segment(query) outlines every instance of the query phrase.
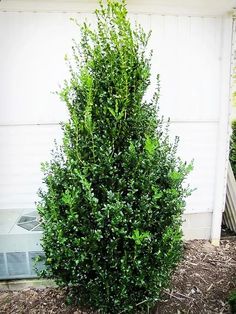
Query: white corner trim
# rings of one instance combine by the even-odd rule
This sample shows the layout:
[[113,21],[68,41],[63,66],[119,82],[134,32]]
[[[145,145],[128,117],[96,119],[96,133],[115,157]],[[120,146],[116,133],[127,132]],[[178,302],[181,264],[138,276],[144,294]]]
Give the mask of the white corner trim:
[[230,113],[230,78],[231,76],[232,34],[233,21],[232,16],[228,16],[222,17],[222,35],[221,58],[221,81],[220,100],[221,102],[219,115],[220,119],[218,128],[217,155],[217,159],[215,173],[216,173],[215,182],[214,209],[213,209],[211,233],[211,240],[215,243],[220,240],[222,216],[222,214],[225,204],[226,192],[227,176],[228,160],[229,146],[230,132],[229,134],[230,126],[230,121],[229,117]]

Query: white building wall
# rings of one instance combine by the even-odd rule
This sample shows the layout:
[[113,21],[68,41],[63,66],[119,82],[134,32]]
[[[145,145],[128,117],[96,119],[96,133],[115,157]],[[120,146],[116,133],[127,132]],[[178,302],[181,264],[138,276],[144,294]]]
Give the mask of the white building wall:
[[[128,1],[132,12],[130,18],[141,23],[146,30],[152,29],[150,45],[154,52],[152,60],[153,82],[146,96],[151,96],[155,86],[154,82],[156,73],[160,73],[161,87],[160,111],[166,118],[171,117],[171,134],[180,136],[179,154],[186,161],[194,160],[194,170],[189,177],[188,183],[196,190],[188,200],[185,215],[184,231],[186,239],[219,237],[220,227],[220,217],[224,201],[228,135],[228,112],[231,28],[231,17],[220,7],[215,8],[215,15],[210,15],[210,6],[196,8],[189,6],[183,10],[184,7],[176,6],[175,10],[179,15],[166,14],[173,11],[173,6],[166,7],[155,5],[150,1],[148,13],[140,14],[142,4],[135,6],[135,1]],[[25,240],[20,240],[22,236],[36,238],[31,250],[37,250],[39,246],[40,231],[30,232],[15,225],[20,216],[35,209],[36,193],[41,183],[40,162],[50,159],[50,151],[53,147],[53,140],[61,138],[59,122],[66,119],[67,115],[65,105],[59,101],[58,96],[53,93],[68,75],[63,55],[71,53],[72,38],[79,40],[79,30],[69,18],[74,17],[80,21],[86,18],[93,23],[94,16],[87,12],[93,4],[84,4],[79,11],[84,13],[78,13],[78,2],[66,4],[62,1],[57,2],[58,6],[49,1],[45,2],[23,1],[7,1],[0,6],[0,139],[0,251],[15,250],[14,240],[6,249],[6,244],[1,239],[18,237],[19,251],[21,246],[25,248]],[[213,215],[216,229],[211,236]],[[227,0],[227,9],[231,2]],[[31,11],[36,5],[36,12]],[[167,13],[161,15],[161,10]],[[58,12],[64,10],[69,12]]]

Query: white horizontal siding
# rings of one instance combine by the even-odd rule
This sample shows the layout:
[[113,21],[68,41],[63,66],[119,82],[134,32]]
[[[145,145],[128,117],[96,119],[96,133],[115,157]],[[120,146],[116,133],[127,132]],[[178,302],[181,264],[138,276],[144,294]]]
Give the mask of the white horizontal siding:
[[54,145],[54,138],[60,139],[61,135],[60,127],[57,125],[52,126],[42,125],[40,126],[22,126],[0,127],[0,145],[1,149],[0,162],[0,211],[6,209],[31,209],[35,207],[35,201],[38,199],[36,194],[41,184],[41,162],[46,161],[50,159],[50,152]]
[[197,212],[209,212],[213,211],[214,203],[214,192],[216,173],[215,163],[217,150],[217,135],[218,123],[172,123],[170,129],[172,136],[176,135],[180,137],[178,152],[181,158],[189,162],[193,159],[194,161],[194,169],[190,174],[187,181],[191,186],[191,188],[196,189],[193,193],[187,200],[186,213]]
[[160,73],[161,83],[161,98],[160,103],[161,113],[173,120],[179,120],[183,121],[190,120],[200,121],[205,120],[219,120],[219,93],[220,71],[220,55],[221,33],[221,18],[207,18],[187,17],[161,16],[151,15],[151,27],[152,31],[151,44],[154,50],[152,65],[153,73]]
[[[79,38],[78,28],[68,19],[73,15],[80,21],[87,17],[90,22],[95,18],[90,14],[66,14],[56,13],[52,15],[45,13],[32,14],[28,13],[0,13],[0,42],[2,43],[0,51],[0,60],[4,60],[0,65],[0,80],[1,84],[0,107],[0,124],[37,123],[59,122],[65,118],[66,113],[65,106],[58,101],[58,96],[52,93],[59,90],[59,86],[67,76],[67,70],[63,55],[71,52],[72,37]],[[221,37],[221,18],[176,17],[172,16],[144,15],[137,14],[130,17],[141,22],[146,30],[153,29],[150,45],[154,52],[152,61],[153,83],[157,72],[161,74],[161,99],[160,103],[161,113],[173,120],[193,120],[197,121],[206,120],[218,120],[219,116],[220,49]],[[155,83],[151,85],[147,97],[153,92]]]

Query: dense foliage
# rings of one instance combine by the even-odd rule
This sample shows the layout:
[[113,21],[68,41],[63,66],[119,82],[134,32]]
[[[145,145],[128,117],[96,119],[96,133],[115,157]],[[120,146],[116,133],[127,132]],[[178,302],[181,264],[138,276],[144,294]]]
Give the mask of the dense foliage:
[[230,142],[230,155],[229,157],[231,165],[235,178],[236,178],[236,121],[235,119],[232,123],[232,132]]
[[229,299],[229,301],[228,299],[231,308],[231,312],[232,314],[236,314],[236,290],[233,290],[230,294]]
[[183,181],[192,167],[176,157],[177,140],[172,144],[169,139],[167,128],[158,116],[157,107],[159,92],[159,82],[155,94],[150,102],[143,101],[144,94],[150,82],[150,61],[145,52],[149,36],[138,26],[132,31],[124,2],[108,1],[106,6],[101,5],[100,9],[96,11],[97,29],[93,31],[85,22],[81,27],[81,42],[73,47],[74,65],[70,67],[71,77],[60,94],[67,106],[70,118],[63,126],[64,136],[62,148],[56,150],[51,161],[43,166],[45,175],[44,179],[47,189],[40,192],[41,200],[37,207],[42,218],[44,231],[42,244],[46,257],[47,275],[54,277],[59,284],[70,286],[75,293],[76,300],[81,304],[99,310],[103,313],[137,312],[153,304],[166,284],[174,267],[181,257],[182,245],[181,216],[189,190],[183,187]]

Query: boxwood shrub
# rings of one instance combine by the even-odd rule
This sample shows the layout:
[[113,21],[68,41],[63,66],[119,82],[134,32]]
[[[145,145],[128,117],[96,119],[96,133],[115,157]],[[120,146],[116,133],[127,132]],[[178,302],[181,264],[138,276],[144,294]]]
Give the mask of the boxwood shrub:
[[144,95],[150,83],[150,56],[145,52],[149,37],[138,24],[133,30],[127,15],[126,3],[109,0],[96,11],[97,27],[94,31],[87,22],[80,25],[81,38],[79,43],[73,43],[73,61],[69,62],[70,78],[59,93],[68,108],[69,120],[62,125],[64,134],[62,145],[53,151],[52,160],[43,164],[45,188],[39,191],[40,199],[38,209],[42,219],[43,229],[42,245],[46,256],[46,271],[44,275],[53,277],[59,285],[70,287],[74,300],[83,306],[105,313],[134,313],[141,312],[148,306],[152,306],[159,297],[161,291],[167,284],[171,274],[182,254],[182,243],[181,218],[189,188],[182,184],[192,166],[181,161],[176,155],[178,140],[171,142],[168,133],[168,124],[159,116],[157,106],[159,95],[159,79],[157,75],[157,89],[150,101],[144,101]]

